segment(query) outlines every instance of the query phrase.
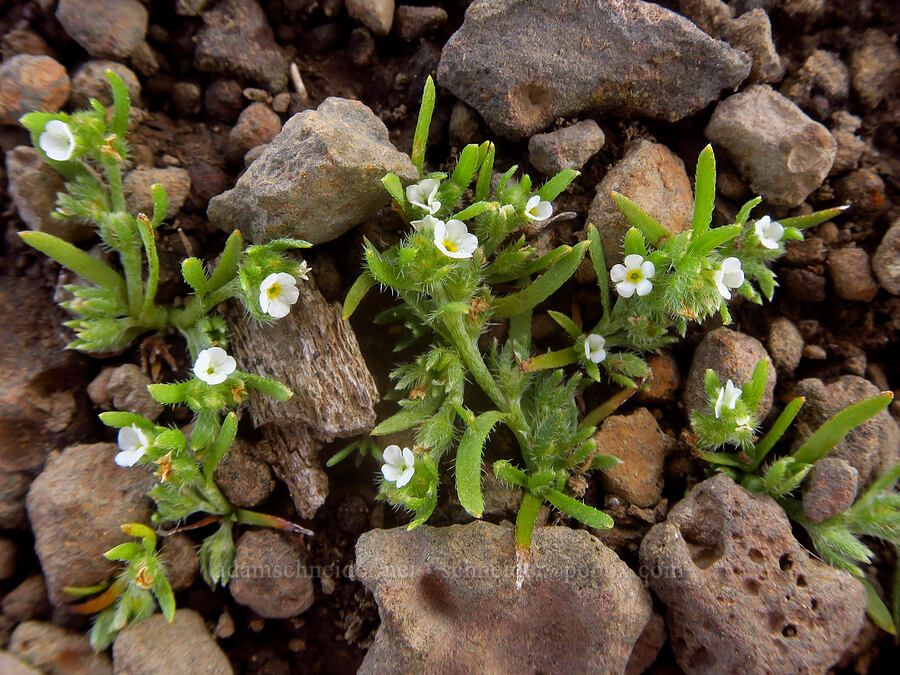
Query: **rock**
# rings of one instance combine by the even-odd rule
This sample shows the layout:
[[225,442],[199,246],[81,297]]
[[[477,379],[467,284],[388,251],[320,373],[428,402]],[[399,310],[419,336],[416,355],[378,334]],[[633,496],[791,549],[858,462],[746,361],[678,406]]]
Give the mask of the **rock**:
[[883,288],[894,295],[900,295],[900,219],[893,223],[884,236],[872,259],[872,267],[874,272]]
[[91,55],[98,58],[123,59],[133,54],[143,45],[148,25],[148,10],[137,0],[59,0],[55,15],[67,34],[77,42]]
[[5,537],[0,537],[0,582],[13,577],[16,571],[18,548],[15,542]]
[[17,24],[18,27],[14,27],[3,35],[0,39],[0,54],[4,60],[19,54],[41,55],[54,57],[55,53],[43,37],[30,28]]
[[[755,338],[728,328],[721,327],[707,333],[696,349],[686,381],[682,400],[685,410],[689,412],[693,410],[706,411],[708,406],[704,383],[706,369],[712,369],[717,372],[723,386],[729,378],[739,387],[749,380],[757,364],[760,360],[769,356],[762,344]],[[764,394],[757,412],[758,419],[763,420],[772,409],[774,387],[776,382],[775,368],[770,367]]]
[[[900,460],[900,429],[887,410],[883,410],[864,424],[853,430],[829,452],[828,457],[844,459],[859,472],[860,490],[866,490],[876,478],[888,470]],[[861,377],[853,375],[845,375],[827,385],[819,379],[811,378],[801,380],[793,393],[797,396],[804,396],[806,400],[795,421],[795,447],[805,440],[828,419],[841,410],[855,403],[879,394],[880,390],[874,385]]]
[[81,65],[73,74],[70,106],[79,109],[86,109],[90,107],[90,99],[95,98],[106,106],[112,106],[113,100],[109,81],[106,75],[106,70],[111,70],[121,78],[127,89],[133,106],[141,106],[141,84],[133,71],[124,65],[115,61],[105,60],[90,60]]
[[660,613],[654,609],[650,619],[636,642],[625,671],[625,675],[640,675],[649,669],[656,659],[667,639],[664,619]]
[[188,536],[182,533],[177,533],[167,537],[162,540],[161,556],[165,566],[167,578],[174,591],[187,589],[192,585],[199,572],[198,548]]
[[207,87],[204,98],[204,105],[207,112],[213,118],[223,122],[230,123],[235,122],[243,108],[244,101],[241,86],[233,79],[217,79]]
[[251,148],[244,154],[243,158],[244,168],[248,167],[257,159],[261,156],[265,149],[267,144],[260,144]]
[[591,0],[570,0],[562,4],[554,0],[479,0],[468,6],[463,25],[444,46],[438,71],[438,82],[479,112],[497,134],[515,141],[541,130],[556,119],[592,111],[620,117],[648,117],[673,122],[697,112],[718,97],[720,90],[738,86],[750,72],[750,59],[723,42],[712,39],[685,18],[652,3],[629,0],[598,2]]
[[819,523],[848,509],[856,499],[859,482],[859,472],[843,459],[832,457],[825,457],[814,464],[812,469],[804,481],[802,502],[804,515],[814,523]]
[[868,254],[862,249],[852,246],[847,248],[831,250],[828,261],[828,271],[837,295],[845,299],[869,302],[877,295],[878,285],[872,274]]
[[443,8],[435,6],[422,6],[402,5],[397,8],[395,15],[396,26],[401,38],[407,41],[414,41],[441,26],[448,19],[448,14]]
[[230,675],[233,671],[228,659],[208,632],[202,616],[190,609],[180,609],[175,612],[174,621],[170,624],[159,612],[144,620],[126,627],[117,637],[112,648],[113,661],[116,675],[155,675],[163,672],[169,675]]
[[843,203],[852,205],[855,211],[871,214],[880,211],[885,205],[885,184],[879,175],[870,169],[865,168],[853,171],[836,181],[834,185],[835,194]]
[[596,193],[588,214],[586,225],[593,224],[599,231],[606,261],[608,267],[621,262],[624,256],[624,237],[631,225],[615,204],[611,196],[611,191],[616,191],[628,197],[639,205],[672,233],[676,234],[690,228],[693,211],[693,197],[691,184],[682,161],[665,146],[642,139],[630,147],[623,158],[608,171],[596,189]]
[[[359,673],[476,672],[623,672],[635,641],[651,616],[651,602],[638,577],[609,549],[586,531],[559,527],[535,527],[529,574],[521,590],[516,591],[514,537],[511,529],[480,521],[443,528],[423,526],[409,532],[404,528],[366,531],[356,544],[357,573],[378,604],[382,622]],[[529,640],[522,641],[522,626],[528,625]]]
[[331,240],[372,217],[391,200],[380,180],[387,172],[395,172],[405,184],[416,179],[417,173],[409,158],[391,145],[386,127],[363,103],[333,97],[327,99],[317,109],[299,113],[290,118],[262,155],[239,179],[234,188],[212,199],[206,212],[212,223],[228,232],[239,227],[250,241],[263,242],[278,237],[298,237],[316,244]]
[[[291,96],[288,92],[283,92],[278,94],[273,98],[271,106],[273,111],[280,114],[286,113],[290,106],[291,100]],[[279,128],[280,130],[280,123]]]
[[173,86],[172,93],[172,100],[176,113],[183,117],[190,117],[199,114],[203,108],[204,95],[200,86],[192,82],[178,82]]
[[611,455],[620,459],[623,463],[602,471],[602,479],[605,490],[638,507],[653,507],[662,496],[664,460],[672,445],[671,439],[661,432],[655,419],[647,408],[639,408],[629,415],[610,415],[594,435],[598,454]]
[[809,56],[802,67],[799,75],[801,79],[808,80],[814,91],[820,92],[831,101],[836,102],[844,101],[849,94],[850,84],[850,75],[848,67],[841,60],[837,54],[825,50],[817,49]]
[[43,575],[39,574],[33,574],[24,580],[3,597],[2,604],[2,614],[16,623],[33,620],[49,613],[51,608]]
[[794,207],[803,202],[810,193],[820,185],[831,169],[837,149],[834,139],[825,127],[809,118],[792,102],[766,85],[754,85],[739,93],[729,97],[718,104],[705,131],[707,138],[718,148],[724,150],[754,191],[772,205]]
[[49,112],[56,112],[66,103],[70,92],[70,81],[65,69],[62,65],[49,56],[35,56],[27,54],[21,54],[4,61],[0,66],[0,124],[18,125],[18,120],[22,115],[35,110]]
[[767,342],[769,354],[775,367],[778,371],[789,375],[793,373],[801,361],[804,344],[803,337],[796,325],[789,319],[785,317],[778,317],[770,324]]
[[[102,557],[105,552],[126,539],[120,528],[123,523],[148,522],[151,508],[146,493],[155,482],[154,477],[145,471],[119,467],[112,461],[119,447],[111,443],[70,445],[56,458],[50,461],[30,487],[26,502],[28,514],[35,536],[35,546],[47,583],[49,597],[56,606],[72,600],[62,589],[67,586],[86,586],[96,584],[113,576],[118,566]],[[98,474],[103,476],[103,483],[98,483]]]
[[5,650],[0,650],[0,671],[7,675],[40,675],[41,671],[33,669],[23,661]]
[[865,142],[853,133],[840,129],[832,130],[832,134],[837,144],[837,154],[833,165],[829,175],[833,176],[840,175],[857,167],[860,159],[865,151],[867,146]]
[[191,180],[189,172],[185,169],[174,167],[162,168],[141,168],[133,170],[127,173],[124,179],[124,186],[126,197],[130,210],[140,212],[150,216],[153,212],[153,203],[150,189],[153,184],[159,183],[165,187],[168,197],[168,204],[165,218],[171,218],[178,214],[190,192]]
[[852,87],[860,100],[868,109],[875,109],[883,100],[895,96],[900,75],[900,52],[890,37],[881,30],[872,28],[866,31],[859,42],[855,44],[851,50],[849,59]]
[[265,103],[257,102],[250,105],[241,112],[236,124],[230,131],[228,139],[229,149],[228,154],[232,159],[241,157],[253,147],[267,144],[275,138],[281,130],[281,118]]
[[223,0],[202,15],[204,25],[196,34],[194,64],[197,69],[206,72],[231,74],[239,78],[253,80],[264,86],[274,94],[286,88],[288,64],[286,56],[276,42],[263,10],[255,0]]
[[215,470],[215,482],[230,502],[238,507],[249,508],[262,503],[273,493],[275,483],[268,465],[255,457],[241,440],[237,440]]
[[363,67],[371,65],[374,59],[376,52],[376,43],[371,31],[364,27],[357,27],[352,30],[350,36],[348,46],[348,52],[353,63],[358,66]]
[[25,505],[25,498],[31,482],[30,476],[24,473],[19,473],[4,471],[0,471],[0,529],[8,530],[13,529],[24,529],[28,527]]
[[785,279],[785,286],[789,296],[796,301],[804,303],[820,303],[826,299],[826,282],[825,277],[807,269],[792,269],[787,272]]
[[649,355],[647,362],[650,367],[650,374],[638,391],[635,400],[645,403],[664,403],[674,400],[677,391],[681,385],[681,379],[678,365],[672,356],[666,352],[660,352]]
[[139,367],[133,364],[126,364],[113,368],[106,368],[88,385],[87,394],[97,406],[139,414],[154,422],[162,414],[164,407],[153,399],[147,388],[152,382],[149,377],[142,372]]
[[640,550],[641,565],[649,571],[650,587],[666,606],[668,632],[676,661],[687,673],[822,673],[835,663],[863,626],[867,596],[860,581],[815,559],[795,540],[786,513],[770,498],[750,494],[722,473],[697,485],[670,513],[666,522],[655,526],[643,540]]
[[314,592],[312,580],[307,572],[305,555],[292,536],[275,532],[269,529],[246,531],[238,541],[232,576],[228,587],[236,602],[249,607],[261,617],[279,619],[294,617],[304,612],[314,603]]
[[362,23],[374,33],[380,36],[386,36],[390,31],[394,18],[395,0],[345,0],[345,4],[348,14],[353,18]]
[[605,136],[597,123],[592,120],[584,120],[571,125],[546,134],[537,134],[531,137],[528,144],[530,163],[539,171],[547,176],[552,176],[565,169],[581,169],[588,160],[602,148],[605,142]]
[[51,216],[56,207],[57,192],[64,192],[64,182],[62,177],[44,161],[38,151],[31,147],[22,145],[9,150],[6,154],[6,171],[9,182],[9,192],[23,222],[30,229],[49,233],[71,242],[86,240],[95,235],[94,227],[88,224],[59,220]]
[[88,637],[45,622],[27,621],[18,625],[13,632],[8,647],[8,651],[29,665],[45,673],[62,674],[89,673],[93,675],[112,675],[112,667],[108,655],[93,652]]
[[210,4],[211,0],[176,0],[175,6],[175,10],[178,15],[187,16],[200,16],[206,6]]

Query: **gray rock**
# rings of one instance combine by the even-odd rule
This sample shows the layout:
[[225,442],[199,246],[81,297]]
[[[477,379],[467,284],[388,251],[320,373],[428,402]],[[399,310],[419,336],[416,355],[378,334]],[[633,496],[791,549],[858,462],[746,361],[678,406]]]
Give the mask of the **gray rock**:
[[162,414],[164,407],[151,397],[147,388],[151,383],[151,379],[135,364],[125,364],[117,367],[104,369],[88,386],[87,392],[92,401],[99,406],[135,413],[154,421]]
[[199,565],[198,548],[188,536],[182,533],[177,533],[166,537],[162,540],[161,557],[165,566],[166,576],[175,591],[186,589],[192,585],[199,572]]
[[602,148],[605,142],[605,136],[597,123],[592,120],[585,120],[546,134],[537,134],[531,137],[528,146],[530,163],[544,175],[551,176],[565,169],[581,169],[588,160]]
[[203,92],[201,88],[198,84],[184,81],[175,83],[172,88],[172,101],[176,111],[181,117],[188,117],[199,114],[203,107]]
[[882,239],[872,259],[872,268],[881,286],[889,292],[895,295],[900,295],[900,220],[895,220]]
[[176,0],[175,7],[176,13],[183,16],[200,16],[206,6],[210,4],[211,0]]
[[853,246],[846,248],[831,250],[828,260],[828,272],[837,294],[843,299],[869,302],[877,295],[878,285],[872,274],[868,254],[862,249]]
[[[887,410],[883,410],[879,414],[851,432],[829,452],[828,456],[845,460],[859,472],[860,489],[865,490],[879,476],[900,460],[900,429]],[[804,441],[829,418],[841,410],[852,404],[879,394],[879,388],[857,375],[845,375],[827,385],[819,379],[809,378],[798,382],[794,395],[806,397],[806,401],[795,421],[796,436],[795,445],[797,446]]]
[[0,650],[0,671],[6,675],[40,675],[41,671],[34,669],[12,654],[4,650]]
[[43,575],[38,573],[28,577],[3,597],[2,602],[2,611],[3,615],[16,623],[33,620],[51,612],[51,608]]
[[900,80],[900,51],[889,36],[879,29],[870,29],[864,33],[861,39],[851,50],[849,62],[853,89],[863,104],[873,110],[884,100],[896,95],[898,80]]
[[362,23],[378,36],[386,36],[390,31],[394,18],[395,0],[345,0],[345,5],[349,15]]
[[113,99],[109,81],[106,76],[106,71],[111,70],[123,81],[129,94],[133,106],[141,106],[141,84],[134,72],[126,66],[115,61],[105,60],[88,60],[76,70],[72,77],[72,88],[70,100],[71,107],[82,109],[90,108],[90,99],[95,98],[107,107],[112,105]]
[[463,25],[444,46],[438,72],[438,82],[478,111],[496,133],[516,141],[539,131],[558,118],[593,111],[624,117],[637,116],[674,121],[695,113],[717,97],[722,89],[738,86],[750,72],[750,59],[723,42],[712,39],[685,18],[652,3],[635,0],[524,0],[479,0],[468,6]]
[[126,539],[120,528],[123,523],[149,521],[150,503],[145,494],[155,481],[152,475],[139,469],[118,467],[112,460],[119,448],[113,443],[71,445],[50,462],[30,486],[26,502],[28,514],[35,536],[35,546],[46,580],[50,599],[56,606],[72,600],[64,591],[63,587],[92,585],[113,577],[118,565],[104,559],[103,553]]
[[0,528],[5,530],[26,528],[28,524],[25,503],[26,495],[32,479],[28,474],[5,471],[0,471]]
[[144,620],[128,626],[118,635],[112,648],[113,660],[116,675],[156,675],[163,673],[170,675],[230,675],[233,671],[228,659],[207,630],[203,618],[192,609],[178,609],[171,624],[160,614],[155,614]]
[[[515,590],[515,540],[512,529],[480,521],[443,528],[423,526],[409,532],[404,528],[366,531],[356,543],[357,573],[378,602],[382,623],[359,671],[363,673],[478,672],[623,672],[634,644],[651,615],[651,601],[639,578],[609,549],[586,531],[559,527],[535,527],[529,574],[521,590]],[[526,626],[529,638],[523,641],[522,626]]]
[[849,94],[850,82],[850,71],[837,54],[824,50],[815,50],[807,59],[800,71],[800,77],[808,80],[814,89],[820,91],[830,100],[838,102],[846,99]]
[[[707,333],[696,349],[686,381],[683,396],[683,403],[686,411],[696,410],[707,411],[707,397],[704,385],[705,372],[708,368],[716,371],[723,385],[729,378],[738,386],[743,385],[751,376],[757,364],[760,360],[769,356],[764,347],[756,338],[725,327],[721,327]],[[764,419],[771,409],[776,378],[775,369],[770,366],[765,391],[759,407],[757,415],[760,420]]]
[[255,506],[265,501],[273,493],[275,482],[268,465],[255,457],[245,443],[238,439],[215,470],[215,480],[218,486],[231,503],[237,506],[247,508]]
[[812,469],[804,481],[802,497],[803,514],[812,522],[819,523],[848,509],[856,499],[859,482],[859,471],[844,460],[834,457],[825,457],[814,464]]
[[244,101],[241,85],[232,79],[217,79],[207,87],[204,97],[204,105],[207,113],[216,120],[228,123],[234,122],[238,117],[244,106]]
[[865,619],[866,593],[860,581],[815,559],[794,539],[787,515],[771,498],[752,495],[722,474],[698,484],[670,513],[666,522],[652,528],[639,548],[641,565],[649,571],[650,586],[667,608],[667,625],[675,658],[682,669],[691,674],[822,673],[835,663],[859,632]]
[[96,58],[123,59],[131,55],[143,44],[148,25],[148,10],[137,0],[59,0],[55,16],[67,33],[89,53]]
[[785,317],[778,317],[770,324],[767,342],[768,352],[776,369],[787,374],[792,374],[801,361],[804,344],[804,340],[797,326],[789,319]]
[[112,666],[108,656],[102,653],[94,653],[87,636],[70,631],[50,623],[35,621],[27,621],[18,625],[12,633],[8,647],[9,652],[39,671],[56,675],[83,673],[94,675],[112,675]]
[[35,110],[49,112],[56,112],[65,104],[70,92],[70,80],[64,67],[50,56],[36,56],[28,54],[19,54],[0,63],[0,124],[8,124],[17,125],[20,116]]
[[395,18],[397,30],[403,40],[410,41],[417,40],[442,25],[448,18],[447,12],[443,8],[435,6],[423,6],[401,5],[396,9]]
[[275,41],[273,33],[259,4],[254,0],[223,0],[202,15],[204,26],[197,32],[194,62],[196,68],[201,71],[232,74],[240,78],[251,79],[263,85],[274,94],[286,88],[288,64],[286,56]]
[[207,214],[212,223],[227,231],[238,228],[253,242],[263,242],[278,237],[298,237],[316,244],[331,240],[375,215],[391,199],[379,181],[387,172],[395,172],[405,182],[412,182],[418,176],[409,158],[391,145],[386,127],[363,103],[333,97],[327,99],[315,110],[304,111],[291,117],[265,151],[239,179],[235,187],[210,201]]
[[885,185],[881,177],[873,170],[866,168],[861,168],[844,175],[834,183],[834,193],[841,202],[852,205],[855,213],[875,214],[884,208],[886,200]]
[[705,129],[706,136],[716,147],[724,150],[755,192],[761,195],[770,204],[781,206],[797,206],[820,185],[831,169],[837,150],[836,142],[827,129],[807,116],[792,102],[766,85],[754,85],[742,92],[729,97],[717,105],[710,122]]
[[833,129],[832,134],[837,144],[837,154],[833,165],[829,175],[833,176],[840,175],[857,167],[861,158],[867,147],[866,142],[853,133],[842,129]]
[[168,197],[168,202],[165,218],[171,218],[178,214],[190,192],[191,181],[189,172],[183,168],[173,167],[166,168],[141,168],[133,170],[127,173],[123,182],[127,200],[130,209],[150,216],[153,212],[153,203],[150,189],[153,184],[160,183],[165,187]]
[[610,169],[596,189],[596,193],[588,214],[586,225],[594,224],[599,231],[606,261],[608,267],[621,262],[624,256],[624,237],[631,225],[615,204],[611,196],[611,191],[616,191],[628,197],[639,205],[672,233],[676,234],[689,228],[693,212],[693,197],[691,184],[682,161],[665,146],[643,139],[638,141],[628,149],[623,159]]
[[452,141],[464,145],[471,143],[478,142],[481,131],[481,125],[479,116],[472,108],[461,102],[457,101],[452,107],[448,129]]
[[266,103],[257,102],[250,105],[241,112],[235,125],[229,133],[228,142],[228,154],[231,159],[242,157],[251,149],[257,146],[267,144],[278,135],[282,128],[281,119]]
[[655,609],[655,608],[643,631],[636,642],[625,671],[625,675],[640,675],[648,670],[655,661],[667,640],[664,617]]
[[297,616],[311,607],[314,600],[314,591],[311,577],[307,573],[305,555],[296,540],[297,535],[287,535],[268,529],[246,531],[238,540],[232,576],[228,587],[234,599],[239,603],[249,607],[259,615],[265,618],[282,619]]

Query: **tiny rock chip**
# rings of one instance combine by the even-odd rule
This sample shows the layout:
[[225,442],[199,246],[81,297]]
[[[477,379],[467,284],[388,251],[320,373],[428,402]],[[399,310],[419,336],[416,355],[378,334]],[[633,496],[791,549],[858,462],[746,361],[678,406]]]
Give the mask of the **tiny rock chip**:
[[547,176],[552,176],[565,169],[581,169],[588,160],[602,148],[605,142],[605,136],[597,123],[592,120],[584,120],[549,133],[533,135],[528,144],[529,160],[534,167]]
[[4,61],[0,66],[0,124],[17,125],[21,116],[34,110],[49,112],[56,112],[65,104],[69,96],[71,84],[65,69],[60,63],[48,56],[35,56],[28,54],[19,54]]
[[819,523],[848,509],[856,499],[859,482],[859,472],[843,459],[832,457],[825,457],[814,464],[803,485],[802,507],[804,515],[812,522]]
[[418,39],[442,25],[448,18],[447,12],[443,8],[435,6],[428,6],[424,7],[408,5],[401,5],[396,9],[395,18],[397,31],[404,40],[411,41]]
[[872,259],[872,267],[882,287],[890,293],[900,296],[900,220],[896,220],[887,231],[883,238]]
[[768,352],[771,356],[773,365],[779,370],[787,374],[792,374],[801,361],[804,344],[802,335],[797,327],[791,320],[784,317],[777,317],[770,326],[767,340]]
[[898,82],[900,82],[900,52],[891,37],[881,30],[874,28],[864,32],[861,40],[853,46],[850,56],[850,66],[852,86],[858,97],[867,108],[874,109],[884,100],[896,96]]
[[93,675],[112,675],[113,669],[107,654],[93,652],[88,636],[43,621],[25,621],[17,626],[10,638],[8,650],[23,661],[44,673],[89,673]]
[[378,36],[386,36],[390,31],[394,18],[395,0],[346,0],[345,5],[350,16],[362,23]]

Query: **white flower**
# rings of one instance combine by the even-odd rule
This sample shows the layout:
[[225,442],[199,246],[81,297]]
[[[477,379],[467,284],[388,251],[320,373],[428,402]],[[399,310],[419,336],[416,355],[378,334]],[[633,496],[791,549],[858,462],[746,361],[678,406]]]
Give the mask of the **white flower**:
[[598,364],[605,360],[607,354],[605,350],[605,337],[592,333],[587,336],[584,346],[586,358],[593,362]]
[[464,222],[455,219],[451,219],[445,223],[439,220],[434,225],[434,243],[440,251],[449,257],[458,259],[471,258],[478,245],[478,238],[473,234],[469,233]]
[[434,231],[435,226],[439,223],[443,224],[443,221],[440,220],[429,214],[424,216],[423,219],[411,221],[411,224],[415,231],[425,233]]
[[624,264],[617,264],[612,267],[610,274],[611,280],[616,283],[616,289],[619,295],[629,299],[636,291],[639,296],[645,296],[651,292],[653,285],[649,280],[655,275],[655,265],[638,254],[631,254],[624,257]]
[[740,260],[735,257],[730,257],[723,260],[718,268],[713,271],[713,279],[720,293],[724,299],[730,300],[732,295],[729,289],[738,288],[744,283],[744,273],[742,269]]
[[306,281],[309,281],[307,274],[311,271],[311,268],[305,260],[300,262],[297,272],[297,277]]
[[741,389],[735,385],[730,378],[724,387],[720,387],[714,408],[716,419],[720,418],[723,407],[733,410],[735,409],[737,401],[740,397],[742,393]]
[[145,432],[135,425],[120,428],[117,439],[118,444],[121,450],[114,458],[115,463],[120,466],[127,467],[134,466],[141,458],[152,444]]
[[299,295],[299,291],[296,285],[296,279],[291,275],[283,272],[268,275],[260,285],[259,304],[262,311],[275,318],[282,318],[289,313],[291,305],[297,302]]
[[552,215],[553,209],[552,204],[546,201],[542,201],[539,195],[534,195],[527,201],[523,216],[532,221],[541,221],[547,219]]
[[440,181],[432,178],[428,178],[406,187],[406,195],[410,203],[425,211],[431,216],[441,208],[441,202],[436,200],[436,194],[440,185]]
[[749,415],[747,415],[736,419],[736,431],[752,431],[752,426],[750,423],[751,419]]
[[755,222],[754,227],[754,232],[763,247],[774,250],[778,248],[782,237],[784,233],[784,228],[778,221],[771,221],[770,216],[766,215]]
[[67,161],[72,157],[75,147],[75,139],[68,125],[64,122],[60,120],[51,120],[46,125],[38,140],[38,145],[50,159],[57,161]]
[[402,451],[398,445],[390,445],[385,450],[383,454],[384,463],[381,469],[383,476],[387,480],[395,483],[397,488],[402,488],[411,480],[415,472],[415,456],[409,448],[403,448]]
[[236,360],[227,354],[225,350],[219,347],[213,347],[200,352],[193,367],[195,376],[210,385],[220,384],[226,380],[228,376],[236,370]]

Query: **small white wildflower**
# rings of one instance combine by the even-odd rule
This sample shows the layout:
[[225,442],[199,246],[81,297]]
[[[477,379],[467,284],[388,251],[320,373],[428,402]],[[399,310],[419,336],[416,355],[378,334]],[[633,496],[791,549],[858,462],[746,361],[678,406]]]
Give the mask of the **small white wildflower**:
[[299,290],[296,285],[296,279],[291,275],[283,272],[268,275],[260,285],[259,304],[262,311],[275,318],[282,318],[289,313],[292,304],[296,303],[299,297]]
[[539,195],[534,195],[527,201],[523,216],[532,221],[541,221],[547,219],[552,215],[553,209],[552,204],[546,201],[542,201]]
[[713,271],[713,279],[720,293],[724,299],[730,300],[732,295],[729,289],[739,288],[744,282],[744,273],[742,269],[740,260],[735,257],[730,257],[723,260],[718,268]]
[[219,347],[214,347],[201,351],[194,364],[193,371],[196,377],[211,385],[222,384],[236,369],[236,362],[234,358],[227,354],[225,350]]
[[114,460],[117,465],[125,467],[129,467],[133,466],[142,458],[146,451],[152,444],[150,440],[144,431],[135,425],[120,428],[117,439],[118,444],[121,451],[115,456]]
[[586,358],[593,362],[598,364],[605,360],[607,354],[605,350],[605,337],[592,333],[587,336],[584,347]]
[[624,264],[616,264],[611,269],[610,276],[612,281],[616,283],[616,289],[619,295],[629,299],[636,291],[639,296],[645,296],[652,291],[653,285],[650,280],[655,274],[655,265],[650,261],[637,254],[630,254],[625,257]]
[[383,476],[387,480],[395,483],[397,488],[402,488],[411,480],[415,472],[415,456],[409,448],[405,448],[401,449],[398,445],[390,445],[385,450],[383,454],[384,463],[381,469]]
[[305,260],[300,262],[297,272],[297,277],[305,281],[309,281],[308,274],[311,270],[311,268]]
[[418,207],[431,215],[437,212],[441,207],[441,202],[436,199],[436,194],[440,185],[440,181],[432,178],[428,178],[406,187],[406,196],[410,203]]
[[439,223],[443,224],[443,221],[440,220],[429,214],[424,216],[423,219],[411,221],[411,225],[415,231],[424,233],[433,232],[436,225]]
[[445,223],[439,220],[434,224],[434,243],[440,251],[449,257],[457,259],[471,258],[478,245],[478,238],[473,234],[469,233],[464,222],[455,219],[451,219]]
[[44,130],[40,135],[38,141],[38,145],[50,159],[57,161],[68,161],[72,156],[76,145],[74,136],[66,123],[60,120],[50,120],[46,125]]
[[754,232],[763,247],[773,250],[777,249],[784,234],[784,228],[779,222],[771,220],[770,216],[766,215],[755,222],[754,227]]
[[729,379],[724,387],[720,387],[714,408],[715,415],[716,419],[720,418],[723,407],[733,410],[735,409],[737,401],[742,394],[742,390],[738,387]]
[[736,431],[752,431],[752,426],[750,423],[751,417],[748,415],[736,418]]

